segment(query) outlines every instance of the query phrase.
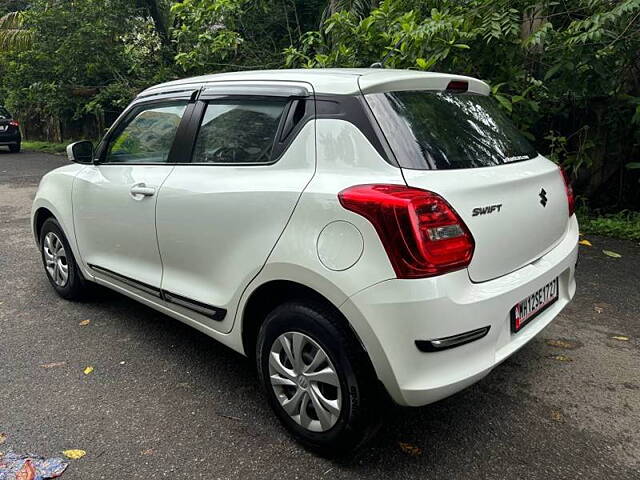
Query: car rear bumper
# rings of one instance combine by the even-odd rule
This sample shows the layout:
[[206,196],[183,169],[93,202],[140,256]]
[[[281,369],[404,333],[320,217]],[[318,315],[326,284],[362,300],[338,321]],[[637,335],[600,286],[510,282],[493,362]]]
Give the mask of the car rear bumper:
[[4,133],[0,132],[0,145],[4,146],[9,145],[15,145],[21,142],[21,135],[18,131],[18,133]]
[[[351,322],[370,356],[379,377],[396,403],[408,406],[420,406],[442,399],[476,382],[533,338],[557,316],[573,297],[576,289],[574,275],[578,252],[578,225],[574,215],[563,239],[555,248],[533,263],[514,272],[491,281],[476,283],[471,282],[466,269],[430,279],[408,280],[392,279],[374,285],[350,297],[340,308]],[[559,276],[559,298],[517,333],[511,333],[510,309],[516,304],[555,278]],[[416,345],[416,340],[442,339],[487,328],[489,330],[467,342],[439,351],[420,351]]]

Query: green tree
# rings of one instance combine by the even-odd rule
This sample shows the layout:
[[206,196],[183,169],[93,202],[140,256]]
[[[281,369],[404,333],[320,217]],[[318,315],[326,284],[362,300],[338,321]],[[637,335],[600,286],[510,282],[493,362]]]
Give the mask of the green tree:
[[171,75],[163,65],[160,41],[151,20],[127,0],[84,0],[80,2],[56,2],[49,0],[33,0],[28,9],[19,14],[22,29],[28,33],[29,42],[21,45],[13,45],[10,52],[3,58],[4,70],[2,85],[7,105],[24,119],[28,135],[30,131],[60,142],[69,128],[87,125],[81,120],[91,116],[93,128],[87,134],[98,135],[105,126],[105,114],[111,118],[124,107],[141,87]]
[[492,94],[542,150],[573,170],[587,191],[593,192],[610,178],[624,174],[624,165],[637,157],[640,136],[640,0],[622,0],[614,2],[603,0],[568,0],[561,3],[532,0],[469,0],[461,2],[451,0],[427,1],[385,0],[367,16],[362,18],[350,11],[339,11],[326,20],[319,31],[305,32],[298,43],[284,50],[286,66],[323,67],[365,67],[382,60],[389,67],[452,72],[471,75],[487,80],[492,87]]
[[185,0],[172,6],[172,11],[176,17],[176,27],[173,34],[178,50],[176,62],[185,72],[199,73],[242,68],[278,68],[282,66],[282,50],[288,45],[294,43],[307,28],[317,28],[325,5],[325,1],[313,0]]
[[0,17],[6,15],[7,13],[21,11],[28,7],[29,1],[27,0],[3,0],[0,3]]

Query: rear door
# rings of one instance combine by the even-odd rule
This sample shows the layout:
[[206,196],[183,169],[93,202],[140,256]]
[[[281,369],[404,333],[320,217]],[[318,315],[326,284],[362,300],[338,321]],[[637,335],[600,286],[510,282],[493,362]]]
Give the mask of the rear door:
[[133,107],[114,128],[105,140],[99,152],[99,164],[86,166],[75,178],[73,193],[73,204],[75,233],[82,259],[98,276],[122,282],[159,296],[162,271],[162,266],[156,238],[155,215],[157,196],[160,187],[174,167],[170,160],[177,131],[189,104],[189,97],[146,102]]
[[243,290],[261,269],[285,227],[305,186],[312,178],[315,168],[315,129],[311,87],[292,88],[275,85],[235,85],[206,88],[201,95],[192,121],[193,143],[192,162],[178,165],[164,183],[158,199],[157,212],[158,241],[164,269],[162,287],[165,298],[174,304],[175,309],[219,331],[226,332],[231,330],[236,305]]
[[477,94],[424,91],[410,91],[365,95],[401,166],[407,185],[438,193],[450,203],[467,225],[475,240],[475,249],[468,271],[472,281],[481,282],[504,275],[534,261],[552,248],[560,241],[568,226],[568,205],[563,178],[558,167],[537,153],[529,143],[515,128],[489,97]]

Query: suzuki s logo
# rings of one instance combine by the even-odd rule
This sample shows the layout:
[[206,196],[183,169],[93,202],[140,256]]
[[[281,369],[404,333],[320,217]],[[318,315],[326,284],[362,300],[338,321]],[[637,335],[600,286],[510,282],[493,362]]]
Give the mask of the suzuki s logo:
[[472,210],[472,216],[475,216],[489,214],[496,212],[500,212],[500,210],[502,206],[502,204],[496,204],[492,205],[483,207],[477,207]]
[[542,188],[539,194],[541,206],[546,207],[546,205],[548,202],[547,196],[547,192]]

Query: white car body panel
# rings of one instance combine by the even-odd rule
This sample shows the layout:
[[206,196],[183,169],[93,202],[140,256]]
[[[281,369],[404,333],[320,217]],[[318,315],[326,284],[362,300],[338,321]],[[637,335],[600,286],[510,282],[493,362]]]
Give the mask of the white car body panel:
[[174,168],[174,165],[136,165],[107,164],[103,165],[90,165],[78,173],[73,192],[75,232],[80,254],[85,266],[93,265],[136,280],[153,287],[160,287],[162,276],[162,267],[156,234],[155,217],[157,194],[153,196],[133,198],[130,191],[134,185],[144,184],[159,191],[160,187]]
[[[32,232],[36,238],[36,235],[34,222],[36,213],[41,209],[45,209],[51,212],[58,220],[64,231],[68,234],[67,238],[74,254],[78,258],[78,249],[74,233],[72,196],[73,186],[77,174],[85,168],[85,165],[71,164],[56,169],[44,175],[40,182],[32,205],[31,214],[31,224]],[[37,237],[35,241],[40,241]]]
[[[541,331],[575,295],[574,273],[577,256],[578,226],[575,216],[568,217],[565,187],[556,166],[542,157],[501,166],[459,170],[408,170],[393,165],[358,126],[344,118],[321,118],[309,120],[279,160],[272,165],[248,166],[182,164],[148,165],[69,165],[44,176],[33,204],[32,225],[42,207],[53,213],[64,231],[85,277],[122,293],[190,325],[239,352],[244,353],[243,334],[245,308],[253,293],[269,282],[284,280],[310,287],[341,312],[369,356],[380,381],[398,404],[416,406],[439,400],[475,382]],[[452,205],[475,238],[475,252],[469,267],[430,278],[398,279],[375,227],[365,218],[340,206],[338,193],[351,186],[372,183],[406,185],[436,192]],[[145,99],[170,97],[169,92],[186,92],[187,97],[213,86],[271,84],[304,84],[316,95],[357,95],[395,90],[441,90],[452,80],[468,81],[470,91],[487,95],[489,86],[478,80],[447,74],[376,69],[330,69],[322,70],[285,70],[230,73],[176,81],[150,88],[141,94]],[[518,333],[511,333],[509,318],[511,307],[559,275],[560,298]],[[489,326],[488,335],[470,343],[439,352],[426,353],[417,349],[414,341],[442,338]],[[227,311],[221,322],[167,300],[164,291]],[[127,283],[88,268],[90,263],[156,288],[158,292],[139,290]],[[156,188],[155,196],[134,199],[128,190],[138,182]],[[473,208],[502,203],[501,211],[473,217]],[[549,192],[546,208],[538,204],[539,189]]]

